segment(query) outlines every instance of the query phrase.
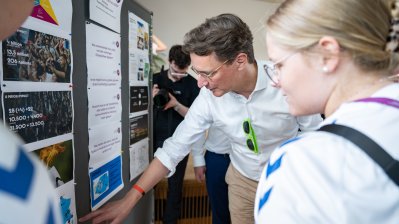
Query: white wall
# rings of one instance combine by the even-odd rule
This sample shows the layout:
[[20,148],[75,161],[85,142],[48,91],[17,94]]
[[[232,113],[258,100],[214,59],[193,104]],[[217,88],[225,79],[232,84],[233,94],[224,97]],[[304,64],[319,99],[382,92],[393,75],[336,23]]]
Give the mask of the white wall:
[[255,0],[136,0],[140,5],[153,12],[153,33],[161,39],[169,47],[175,44],[182,44],[184,35],[186,33],[193,28],[204,22],[206,18],[212,17],[224,13],[232,13],[237,15],[247,23],[253,33],[254,39],[255,58],[260,59],[265,59],[267,55],[266,53],[265,38],[263,24],[267,17],[274,11],[278,4]]

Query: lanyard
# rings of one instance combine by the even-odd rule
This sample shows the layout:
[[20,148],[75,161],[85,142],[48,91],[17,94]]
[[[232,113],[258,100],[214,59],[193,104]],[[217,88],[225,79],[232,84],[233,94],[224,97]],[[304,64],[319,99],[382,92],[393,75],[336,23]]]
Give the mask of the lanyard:
[[398,109],[399,109],[399,101],[397,100],[392,99],[388,98],[376,97],[371,97],[369,98],[365,98],[354,101],[355,102],[372,102],[382,104],[389,106],[394,107]]

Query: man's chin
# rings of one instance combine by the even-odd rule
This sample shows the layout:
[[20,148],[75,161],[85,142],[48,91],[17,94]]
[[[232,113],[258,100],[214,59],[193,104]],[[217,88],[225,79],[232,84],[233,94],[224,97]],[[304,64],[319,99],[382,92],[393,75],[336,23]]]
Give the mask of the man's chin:
[[215,97],[219,97],[223,96],[226,92],[218,89],[213,89],[215,90],[211,90],[212,92]]

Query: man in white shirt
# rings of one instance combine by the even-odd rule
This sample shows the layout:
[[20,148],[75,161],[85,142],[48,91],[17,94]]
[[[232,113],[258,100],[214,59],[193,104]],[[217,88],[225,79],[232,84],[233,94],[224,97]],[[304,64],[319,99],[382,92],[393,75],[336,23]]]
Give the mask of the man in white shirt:
[[123,199],[91,213],[80,220],[94,219],[94,223],[106,220],[120,220],[124,219],[142,196],[166,175],[173,175],[176,166],[190,151],[191,145],[202,138],[207,129],[214,126],[222,130],[232,144],[232,149],[230,155],[231,163],[225,179],[229,186],[229,205],[232,223],[254,223],[253,209],[257,184],[264,166],[268,160],[272,150],[284,141],[297,136],[299,129],[303,130],[316,129],[321,121],[321,116],[317,115],[302,117],[295,117],[289,114],[288,106],[283,95],[277,90],[271,86],[263,68],[264,63],[255,61],[253,50],[253,37],[247,25],[237,16],[230,14],[224,14],[208,19],[204,23],[190,31],[185,37],[184,50],[190,53],[192,64],[192,69],[198,76],[198,85],[202,88],[199,95],[190,108],[184,120],[178,127],[172,137],[165,141],[163,147],[158,149],[154,159],[134,187]]

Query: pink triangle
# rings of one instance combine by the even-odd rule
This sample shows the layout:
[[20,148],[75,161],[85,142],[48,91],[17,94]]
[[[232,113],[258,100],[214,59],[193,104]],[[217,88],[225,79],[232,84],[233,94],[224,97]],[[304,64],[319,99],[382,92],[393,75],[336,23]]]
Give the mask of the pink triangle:
[[43,6],[37,5],[39,6],[35,6],[31,14],[31,16],[36,18],[53,24],[58,25],[49,15],[42,7]]

